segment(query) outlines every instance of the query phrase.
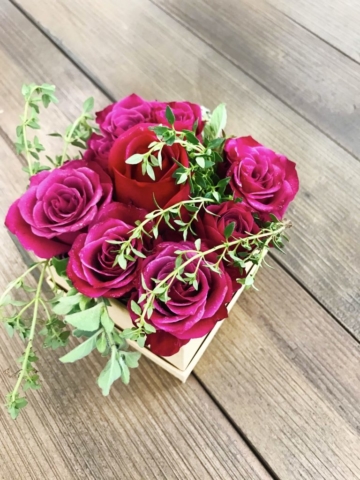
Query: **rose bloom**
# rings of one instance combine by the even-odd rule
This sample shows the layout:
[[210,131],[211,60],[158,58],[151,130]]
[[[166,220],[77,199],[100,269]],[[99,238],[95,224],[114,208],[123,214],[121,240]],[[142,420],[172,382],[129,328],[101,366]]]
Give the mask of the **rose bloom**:
[[[110,152],[109,159],[109,166],[110,174],[114,179],[116,200],[125,203],[131,203],[138,207],[151,211],[157,208],[154,199],[162,209],[189,198],[190,189],[188,183],[177,185],[173,174],[178,167],[174,160],[175,159],[183,166],[188,167],[190,163],[185,149],[177,144],[170,146],[164,146],[162,150],[162,169],[154,167],[156,181],[152,180],[147,174],[143,175],[141,163],[135,165],[127,164],[125,160],[135,154],[144,154],[149,150],[148,145],[157,140],[156,134],[149,129],[150,124],[141,124],[133,127],[119,137],[115,142]],[[158,152],[153,152],[156,157]]]
[[31,177],[29,187],[25,194],[13,203],[8,212],[5,222],[8,229],[17,237],[24,248],[31,250],[41,258],[48,258],[68,252],[79,233],[83,232],[94,219],[98,212],[100,207],[110,202],[112,194],[112,183],[110,178],[97,163],[80,160],[73,160],[66,163],[61,167],[51,171],[43,171]]
[[220,204],[207,206],[202,212],[195,226],[198,236],[206,241],[208,245],[213,246],[220,245],[226,241],[224,231],[227,226],[232,223],[234,224],[234,229],[229,239],[230,241],[249,236],[249,234],[257,234],[260,230],[253,217],[249,206],[243,203],[236,203],[232,201],[228,201]]
[[294,198],[299,188],[299,182],[294,162],[290,161],[284,156],[276,153],[260,144],[251,137],[227,139],[224,150],[227,159],[231,164],[227,175],[231,177],[230,186],[236,198],[240,197],[266,220],[271,213],[279,219],[282,218],[290,203]]
[[[220,245],[226,241],[224,231],[227,226],[232,223],[234,224],[234,229],[229,239],[230,241],[247,237],[251,234],[257,234],[260,230],[253,217],[251,212],[251,208],[243,203],[236,203],[232,201],[228,201],[218,205],[209,205],[203,211],[195,225],[196,231],[199,237],[204,240],[210,246]],[[243,278],[247,275],[245,269],[240,269],[232,264],[224,261],[224,267],[231,278],[234,292],[238,290],[241,286],[237,281],[238,278]],[[238,251],[243,250],[239,246]]]
[[[141,209],[113,202],[102,209],[87,233],[80,234],[75,241],[69,253],[69,261],[67,269],[67,274],[77,290],[83,294],[92,298],[103,297],[120,297],[126,295],[135,287],[139,268],[139,257],[133,262],[128,262],[125,269],[114,263],[119,245],[109,243],[109,240],[121,242],[128,239],[131,231],[134,227],[137,220],[143,220],[147,212]],[[141,252],[143,248],[142,239],[135,239],[131,242],[135,249]]]
[[[149,321],[158,331],[147,337],[147,344],[156,355],[169,356],[174,354],[191,339],[202,337],[211,331],[217,322],[228,316],[226,305],[232,297],[232,289],[231,280],[221,263],[221,274],[215,272],[206,267],[205,262],[201,261],[199,267],[196,271],[198,260],[194,260],[185,267],[183,275],[197,271],[196,278],[198,282],[198,290],[194,286],[176,279],[172,282],[168,292],[170,299],[166,304],[157,298],[154,302],[154,310]],[[148,289],[154,289],[157,284],[154,280],[162,280],[174,270],[177,256],[176,251],[181,250],[197,250],[192,242],[165,242],[158,246],[154,254],[149,256],[143,261],[140,273]],[[137,300],[145,291],[141,281],[137,292],[131,298]],[[208,262],[216,263],[217,258],[216,254],[206,256]],[[134,321],[137,317],[129,306],[130,315]],[[186,259],[197,254],[195,252],[186,254]],[[144,301],[139,306],[144,307]]]
[[101,131],[105,136],[114,140],[124,132],[135,125],[141,123],[149,122],[151,118],[151,104],[135,94],[132,94],[125,98],[108,106],[104,109],[96,113],[96,121],[99,125]]
[[109,153],[111,148],[113,144],[113,140],[98,134],[93,133],[87,142],[88,149],[84,153],[83,159],[87,161],[94,161],[98,163],[107,173],[108,170],[108,163]]
[[169,106],[172,110],[175,117],[174,128],[179,131],[185,129],[192,130],[196,120],[198,124],[196,132],[197,135],[201,133],[204,126],[204,122],[202,122],[202,117],[201,108],[199,105],[188,102],[171,102],[167,103],[159,102],[151,102],[152,112],[152,122],[169,126],[168,120],[166,118],[166,107]]

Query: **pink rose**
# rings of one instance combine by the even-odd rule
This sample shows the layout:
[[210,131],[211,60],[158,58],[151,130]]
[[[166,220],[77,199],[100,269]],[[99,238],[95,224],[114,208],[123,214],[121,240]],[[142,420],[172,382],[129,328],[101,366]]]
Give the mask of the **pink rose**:
[[171,108],[175,117],[175,121],[174,126],[176,130],[180,131],[184,129],[192,130],[195,122],[198,122],[196,133],[197,135],[201,133],[205,124],[202,120],[201,108],[199,105],[188,102],[171,102],[167,103],[159,102],[151,102],[152,112],[152,122],[165,125],[169,125],[165,114],[167,105]]
[[299,188],[299,182],[294,162],[288,160],[285,156],[278,154],[256,142],[252,137],[230,138],[225,145],[225,152],[226,158],[231,164],[227,175],[231,178],[230,185],[235,197],[240,197],[266,220],[271,213],[281,220],[289,204],[294,198]]
[[48,258],[68,252],[77,236],[86,229],[96,216],[100,207],[110,202],[112,194],[112,183],[110,177],[94,162],[86,162],[82,160],[73,160],[68,162],[61,167],[51,171],[43,171],[31,177],[29,187],[25,194],[13,203],[8,212],[5,222],[8,229],[17,237],[24,248],[31,250],[41,258]]
[[150,121],[151,113],[151,104],[135,94],[133,94],[125,98],[108,106],[101,111],[96,113],[96,121],[99,125],[101,131],[105,136],[114,140],[131,127],[140,123],[144,123]]
[[90,137],[87,143],[88,148],[85,152],[83,158],[87,161],[94,161],[98,163],[107,173],[108,169],[108,165],[109,153],[111,148],[113,144],[113,140],[98,134],[93,133]]
[[[168,292],[170,299],[166,304],[158,298],[154,303],[154,310],[149,322],[156,328],[157,332],[148,336],[147,342],[150,346],[151,351],[158,355],[167,356],[173,355],[186,343],[191,339],[201,337],[210,332],[217,322],[227,317],[226,304],[230,301],[233,292],[230,278],[221,263],[220,266],[221,274],[216,273],[207,267],[203,260],[198,266],[198,259],[184,267],[184,274],[197,272],[195,277],[198,283],[197,290],[192,284],[183,282],[176,278],[172,282]],[[193,242],[164,242],[158,246],[154,254],[149,256],[143,261],[140,273],[148,289],[154,289],[157,284],[155,280],[163,280],[168,274],[174,270],[177,256],[176,251],[181,250],[196,250]],[[145,291],[144,287],[141,282],[132,299],[138,299]],[[206,256],[207,261],[215,263],[217,259],[217,254]],[[185,255],[185,259],[191,258],[196,253],[189,253]],[[130,314],[134,320],[136,316],[129,307]],[[144,302],[140,302],[140,306],[144,308]]]
[[[75,241],[69,253],[69,261],[67,269],[67,274],[77,290],[89,297],[96,298],[101,296],[108,297],[120,297],[125,295],[135,288],[137,281],[139,266],[139,257],[133,262],[128,262],[124,270],[118,263],[114,264],[118,248],[115,244],[109,243],[110,240],[120,242],[128,239],[131,231],[135,226],[137,220],[143,220],[147,212],[141,209],[114,202],[103,208],[98,215],[87,233],[80,234]],[[142,239],[132,240],[133,247],[140,252],[144,249]]]

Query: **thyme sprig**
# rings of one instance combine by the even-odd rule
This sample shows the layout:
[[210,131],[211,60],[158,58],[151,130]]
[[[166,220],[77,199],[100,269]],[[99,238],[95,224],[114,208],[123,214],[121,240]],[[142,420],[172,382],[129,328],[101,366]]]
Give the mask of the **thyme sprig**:
[[[193,233],[192,228],[193,222],[197,220],[200,211],[206,204],[215,202],[214,199],[198,197],[180,202],[164,209],[159,208],[146,215],[144,221],[138,221],[136,227],[130,231],[128,239],[121,241],[111,240],[107,242],[120,246],[114,261],[114,265],[119,264],[121,268],[126,269],[128,262],[135,261],[136,257],[145,257],[142,253],[135,249],[133,244],[134,240],[142,238],[145,236],[157,238],[159,234],[159,226],[164,221],[171,230],[175,229],[171,222],[173,220],[183,234],[184,240],[186,240],[189,231]],[[184,207],[188,213],[188,218],[184,219],[182,213]]]
[[58,101],[55,95],[55,86],[46,83],[41,85],[31,84],[22,86],[22,91],[25,101],[24,112],[21,117],[21,124],[17,126],[16,131],[17,136],[15,145],[18,153],[24,153],[28,165],[23,169],[31,176],[43,170],[51,169],[45,165],[41,165],[39,161],[39,153],[45,150],[38,137],[34,136],[33,141],[29,140],[27,129],[40,129],[39,120],[39,105],[41,104],[46,108],[52,103],[57,103]]
[[[132,310],[140,316],[135,321],[137,325],[137,329],[141,329],[145,327],[153,312],[154,302],[157,298],[165,303],[170,300],[169,291],[174,280],[177,279],[183,282],[192,284],[197,290],[197,272],[201,264],[219,274],[221,274],[220,265],[221,261],[227,261],[239,267],[240,272],[246,267],[246,263],[250,261],[259,268],[264,260],[267,251],[271,243],[277,244],[281,244],[285,230],[291,226],[290,222],[269,222],[268,226],[256,234],[250,235],[245,238],[240,238],[222,243],[206,250],[201,250],[201,243],[198,238],[195,245],[197,249],[179,250],[175,252],[178,256],[175,262],[175,268],[163,279],[157,282],[153,289],[148,288],[144,280],[142,282],[142,286],[145,291],[139,299],[137,303],[133,301]],[[253,283],[255,274],[251,273],[244,279],[239,277],[238,282],[243,283],[248,289]],[[185,268],[193,262],[197,262],[194,273],[185,273]],[[215,263],[208,261],[206,257],[216,253],[219,255]]]

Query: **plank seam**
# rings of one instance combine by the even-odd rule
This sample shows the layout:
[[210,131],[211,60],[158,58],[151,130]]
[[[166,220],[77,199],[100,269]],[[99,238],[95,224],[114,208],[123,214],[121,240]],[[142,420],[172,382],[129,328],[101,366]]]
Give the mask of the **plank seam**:
[[281,480],[279,476],[275,472],[270,465],[264,458],[254,445],[239,426],[212,393],[211,391],[194,371],[192,374],[207,394],[212,401],[217,407],[232,426],[249,449],[266,470],[269,475],[275,480]]
[[[200,40],[215,52],[241,71],[241,72],[260,86],[271,95],[300,117],[342,149],[357,161],[360,161],[360,157],[358,157],[344,145],[334,138],[324,130],[314,123],[301,112],[299,111],[273,91],[264,83],[249,72],[229,56],[218,49],[204,38],[196,31],[186,25],[182,20],[178,18],[158,4],[153,0],[147,0],[183,27],[190,33]],[[11,0],[9,1],[13,2],[16,0]]]
[[269,7],[285,17],[296,25],[304,30],[325,44],[356,64],[360,66],[360,62],[353,58],[352,56],[345,52],[340,49],[340,48],[333,44],[329,41],[323,38],[318,34],[311,30],[311,29],[300,23],[292,17],[275,6],[269,3]]

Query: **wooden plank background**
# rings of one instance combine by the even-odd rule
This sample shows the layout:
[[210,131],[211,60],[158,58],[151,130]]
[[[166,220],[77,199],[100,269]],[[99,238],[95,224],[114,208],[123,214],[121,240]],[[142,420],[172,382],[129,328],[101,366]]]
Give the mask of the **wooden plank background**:
[[[55,352],[43,352],[38,365],[44,379],[42,392],[30,396],[29,410],[14,424],[0,411],[0,478],[114,478],[331,479],[360,479],[360,380],[359,207],[360,203],[359,122],[356,106],[359,99],[359,71],[355,19],[360,17],[354,1],[348,3],[339,18],[340,1],[329,10],[324,2],[268,0],[193,1],[133,0],[74,1],[6,0],[0,6],[0,112],[0,144],[1,164],[6,166],[0,185],[3,200],[0,209],[3,219],[9,203],[26,188],[20,162],[11,145],[22,104],[20,89],[22,82],[45,81],[57,84],[60,104],[46,112],[43,122],[46,132],[61,130],[76,116],[83,99],[93,94],[98,108],[133,91],[147,98],[185,98],[212,107],[225,100],[229,113],[229,131],[249,134],[298,162],[302,190],[288,213],[295,225],[286,257],[273,255],[274,270],[262,270],[258,283],[261,292],[245,292],[185,386],[144,360],[128,389],[118,384],[108,399],[101,397],[93,381],[103,362],[95,355],[77,365],[60,366]],[[8,341],[3,330],[0,335],[0,391],[3,396],[13,382],[20,342]],[[0,233],[5,257],[0,279],[2,287],[25,267],[4,227]],[[56,139],[46,139],[46,147],[54,153],[58,147]]]

